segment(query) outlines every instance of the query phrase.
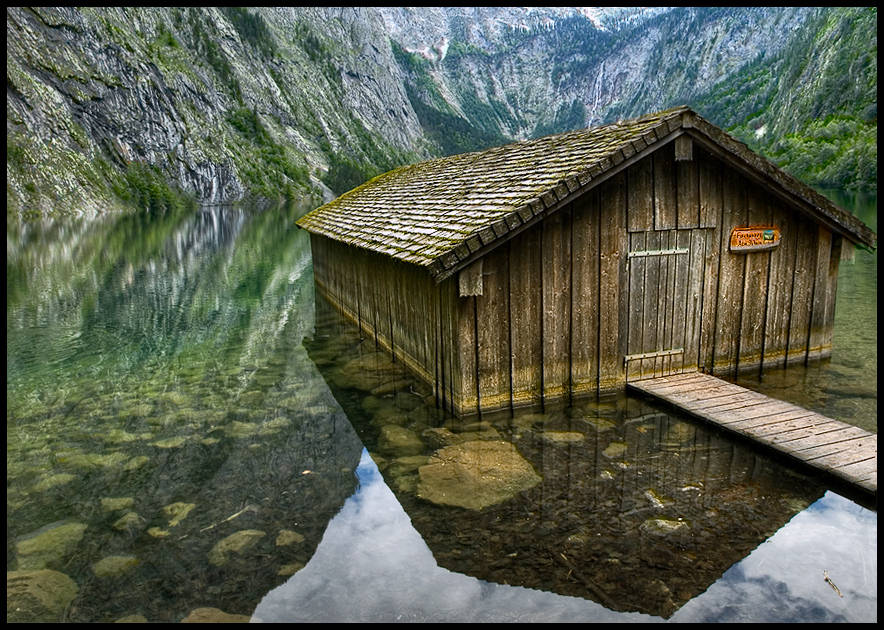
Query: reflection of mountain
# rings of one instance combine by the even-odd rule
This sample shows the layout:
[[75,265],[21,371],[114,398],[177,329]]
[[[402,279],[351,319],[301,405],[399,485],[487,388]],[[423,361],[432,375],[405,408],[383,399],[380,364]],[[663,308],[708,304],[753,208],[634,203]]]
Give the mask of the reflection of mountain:
[[[354,491],[362,444],[300,345],[312,324],[313,287],[308,239],[294,225],[297,207],[262,210],[215,207],[176,216],[117,215],[86,225],[30,227],[29,246],[8,253],[8,287],[14,296],[8,303],[7,460],[7,534],[10,570],[38,562],[20,540],[60,521],[72,521],[84,537],[42,564],[75,580],[79,594],[67,618],[77,622],[107,621],[138,613],[152,621],[175,622],[198,607],[216,607],[230,613],[248,614],[261,596],[309,561],[331,519]],[[124,575],[97,576],[94,564],[109,557],[128,564]]]
[[[374,348],[336,320],[317,297],[317,340],[308,348],[397,497],[442,567],[493,582],[522,586],[591,599],[612,610],[641,612],[667,617],[701,592],[823,493],[821,487],[702,426],[673,418],[643,402],[627,399],[585,402],[566,409],[491,418],[468,422],[442,417],[416,400],[414,385],[371,352]],[[433,503],[419,497],[455,495],[454,486],[429,492],[429,469],[447,445],[458,444],[465,448],[483,441],[512,443],[542,479],[541,483],[480,510]],[[480,458],[474,449],[472,464],[502,475],[511,469]],[[369,378],[372,362],[381,369]],[[462,476],[455,484],[473,483]],[[338,363],[329,348],[338,348]]]

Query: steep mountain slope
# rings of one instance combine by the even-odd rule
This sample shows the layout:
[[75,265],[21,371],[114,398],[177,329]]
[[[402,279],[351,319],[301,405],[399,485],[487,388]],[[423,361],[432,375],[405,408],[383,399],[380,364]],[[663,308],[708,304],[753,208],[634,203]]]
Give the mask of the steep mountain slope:
[[877,186],[877,9],[868,7],[840,7],[814,12],[779,52],[769,51],[697,100],[696,108],[757,150],[806,181],[829,187],[869,188]]
[[[542,132],[559,131],[570,124],[584,126],[621,117],[630,117],[689,101],[740,69],[762,51],[777,52],[789,39],[785,35],[799,28],[811,10],[796,8],[778,9],[678,8],[607,28],[577,12],[562,17],[554,26],[529,30],[512,26],[502,29],[466,30],[468,25],[483,24],[481,18],[471,23],[462,8],[445,11],[449,32],[434,43],[435,57],[415,43],[404,50],[414,50],[409,74],[413,84],[426,85],[429,81],[450,107],[490,131],[495,130],[514,137],[527,137]],[[395,16],[418,30],[402,33],[403,41],[414,41],[426,31],[421,20]],[[428,105],[440,104],[436,95],[424,95]],[[482,116],[482,109],[497,111],[498,117]],[[444,56],[437,53],[443,40],[447,48]],[[391,23],[394,10],[386,10],[386,22]]]
[[321,187],[320,179],[337,154],[381,168],[428,154],[417,119],[408,102],[378,15],[372,11],[350,8],[325,9],[289,8],[260,10],[183,8],[50,9],[8,8],[7,13],[7,202],[20,212],[41,213],[100,208],[118,196],[162,204],[165,195],[156,191],[168,182],[206,202],[232,201],[249,192],[260,196],[299,195]]
[[124,201],[161,210],[189,195],[214,204],[253,195],[263,197],[316,195],[328,198],[396,165],[436,155],[460,152],[636,115],[685,103],[811,183],[861,187],[877,186],[877,10],[866,8],[661,8],[653,9],[497,8],[63,8],[7,8],[7,211],[30,215],[101,210]]
[[537,14],[505,15],[505,28],[476,9],[385,9],[385,23],[409,25],[393,32],[404,44],[397,58],[409,77],[411,102],[431,138],[437,138],[444,153],[473,148],[459,139],[468,131],[451,136],[452,118],[461,118],[475,127],[472,139],[526,138],[635,116],[680,104],[688,104],[803,179],[815,184],[858,188],[876,186],[877,12],[875,8],[708,8],[690,7],[631,14],[629,21],[598,14],[593,20],[578,12],[548,15],[541,21]]

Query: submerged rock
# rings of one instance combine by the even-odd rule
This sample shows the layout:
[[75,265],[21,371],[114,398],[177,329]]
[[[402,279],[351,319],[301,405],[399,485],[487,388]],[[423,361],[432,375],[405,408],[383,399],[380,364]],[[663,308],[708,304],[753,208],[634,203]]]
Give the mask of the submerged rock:
[[283,565],[278,569],[277,575],[287,577],[293,575],[304,567],[303,563],[293,563],[289,564]]
[[304,536],[292,530],[280,530],[276,539],[276,546],[287,546],[293,544],[304,542]]
[[46,526],[27,535],[18,541],[15,546],[17,557],[17,569],[22,570],[34,570],[46,568],[50,565],[61,561],[74,552],[82,539],[87,526],[83,523],[73,522],[58,522]]
[[544,431],[539,435],[543,441],[554,444],[567,444],[583,442],[585,440],[585,436],[583,433],[571,431]]
[[429,458],[425,455],[415,455],[396,458],[388,466],[385,472],[393,477],[397,477],[415,472],[421,466],[426,464]]
[[372,423],[377,426],[394,425],[403,425],[407,423],[409,419],[406,413],[398,409],[392,402],[380,408],[374,414],[372,418]]
[[279,416],[271,420],[267,421],[260,425],[258,434],[262,436],[271,435],[275,434],[279,432],[290,425],[291,421],[285,417]]
[[612,442],[604,449],[603,453],[606,457],[611,458],[617,458],[623,455],[627,450],[627,444],[622,442]]
[[449,446],[436,451],[431,457],[428,464],[419,468],[419,481],[417,491],[419,497],[437,504],[457,506],[477,510],[502,502],[540,483],[541,479],[528,461],[523,458],[511,443],[503,441],[489,441],[477,440]]
[[7,572],[7,622],[62,622],[64,613],[77,594],[78,586],[69,576],[57,571],[44,569]]
[[229,561],[229,555],[233,553],[239,554],[247,550],[253,546],[262,538],[266,535],[265,532],[258,530],[241,530],[221,540],[209,551],[208,556],[210,563],[216,566],[221,566],[225,564]]
[[121,429],[112,429],[102,436],[107,442],[116,443],[128,443],[140,439],[138,435],[130,433]]
[[163,513],[169,520],[169,526],[174,527],[187,517],[189,513],[196,505],[191,503],[175,502],[177,503],[170,504],[162,508]]
[[644,495],[651,503],[655,508],[662,508],[673,503],[672,499],[660,495],[653,489],[649,489],[645,491]]
[[74,452],[57,453],[56,460],[60,463],[84,470],[91,470],[103,468],[112,468],[118,466],[128,459],[127,454],[120,452],[116,452],[104,454]]
[[224,430],[228,436],[237,439],[247,438],[257,434],[261,427],[256,423],[233,421]]
[[248,408],[259,407],[264,399],[264,393],[261,391],[250,390],[242,393],[239,397],[238,402]]
[[691,528],[686,522],[659,518],[653,519],[649,519],[643,522],[639,529],[643,533],[660,537],[664,537],[678,533],[685,533]]
[[392,485],[395,491],[398,491],[399,493],[414,494],[416,493],[418,481],[418,474],[404,474],[392,479]]
[[431,448],[438,449],[463,441],[458,435],[454,433],[446,427],[434,427],[424,430],[421,434],[421,436]]
[[67,484],[76,479],[75,475],[67,473],[61,473],[49,476],[42,479],[33,486],[33,490],[39,492],[43,492],[56,487]]
[[394,454],[399,457],[420,454],[425,448],[423,443],[417,435],[411,430],[395,425],[387,425],[382,427],[378,441],[378,448],[383,452],[390,454]]
[[122,497],[118,498],[102,498],[100,502],[102,507],[102,510],[108,512],[128,509],[134,505],[134,498],[130,497]]
[[114,556],[108,556],[98,561],[92,565],[93,573],[98,577],[116,577],[124,574],[130,571],[140,564],[140,560],[134,556],[112,555]]
[[383,352],[370,352],[354,359],[332,372],[331,377],[334,382],[341,387],[358,389],[368,392],[374,390],[382,383],[388,382],[391,376],[401,374],[402,370],[399,364],[395,363],[390,356]]
[[176,436],[174,437],[168,438],[156,441],[152,443],[155,447],[167,449],[178,448],[185,444],[189,438],[186,436]]
[[583,421],[599,432],[603,432],[612,430],[617,426],[615,422],[606,418],[595,416],[590,416],[583,418]]
[[144,519],[134,512],[128,512],[113,523],[113,528],[120,531],[131,531],[136,529],[141,526],[144,521]]
[[243,615],[227,613],[219,609],[210,607],[206,607],[196,609],[190,612],[188,616],[181,620],[181,623],[248,623],[251,618],[249,615]]
[[388,398],[385,398],[372,395],[368,395],[362,399],[361,406],[364,411],[370,415],[374,415],[378,410],[385,406],[392,405],[392,400]]
[[404,378],[400,379],[394,379],[379,385],[370,391],[373,396],[382,396],[388,394],[392,394],[408,388],[412,383],[411,379]]
[[131,459],[123,466],[123,470],[128,471],[132,471],[136,470],[140,468],[149,462],[149,457],[141,455],[143,456],[136,456]]

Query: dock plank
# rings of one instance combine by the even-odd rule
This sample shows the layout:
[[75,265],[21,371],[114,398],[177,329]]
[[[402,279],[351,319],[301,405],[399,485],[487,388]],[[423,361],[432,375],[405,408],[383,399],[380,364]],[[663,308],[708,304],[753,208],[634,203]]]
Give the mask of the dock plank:
[[836,477],[868,492],[877,493],[877,435],[854,426],[786,402],[777,400],[706,374],[695,372],[655,378],[628,383],[628,388],[666,403],[688,414],[750,439],[761,445],[775,450],[816,469]]

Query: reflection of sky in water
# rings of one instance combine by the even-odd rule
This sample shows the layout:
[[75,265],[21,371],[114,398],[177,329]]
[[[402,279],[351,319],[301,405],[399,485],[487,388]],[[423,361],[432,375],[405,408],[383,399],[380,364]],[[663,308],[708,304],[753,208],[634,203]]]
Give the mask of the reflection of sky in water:
[[[440,568],[366,451],[357,471],[361,486],[330,523],[322,541],[307,566],[282,585],[267,594],[254,611],[253,621],[276,622],[313,621],[342,622],[423,621],[469,622],[660,621],[656,617],[635,613],[615,613],[592,601],[513,586],[490,583]],[[875,621],[877,617],[877,514],[829,492],[822,499],[797,516],[755,551],[730,569],[705,592],[677,611],[671,621]],[[844,595],[841,599],[823,579],[824,568]]]
[[[673,616],[673,621],[799,621],[822,622],[836,621],[865,622],[877,620],[877,514],[829,491],[825,496],[798,515],[745,559],[730,569],[701,596],[688,603]],[[824,569],[841,591],[843,599],[824,581]]]
[[357,471],[361,486],[330,523],[320,544],[308,565],[285,583],[267,594],[253,613],[253,619],[268,622],[317,621],[340,622],[423,621],[503,622],[653,620],[647,615],[614,613],[591,601],[518,587],[494,584],[452,572],[438,566],[429,549],[384,481],[366,450]]

